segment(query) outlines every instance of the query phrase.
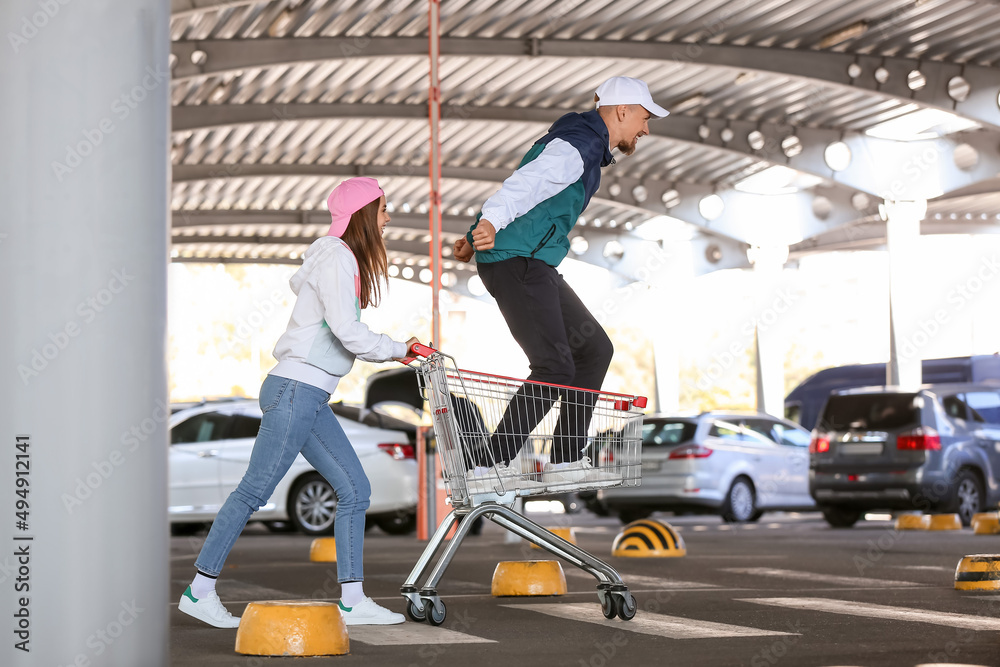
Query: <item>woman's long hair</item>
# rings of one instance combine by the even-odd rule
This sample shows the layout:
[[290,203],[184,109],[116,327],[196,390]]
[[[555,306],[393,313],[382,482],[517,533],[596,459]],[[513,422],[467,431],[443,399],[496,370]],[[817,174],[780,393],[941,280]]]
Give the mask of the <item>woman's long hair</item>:
[[341,238],[353,252],[358,264],[360,276],[360,307],[378,306],[381,296],[381,283],[387,280],[387,257],[383,240],[377,224],[378,212],[381,199],[377,199],[352,214],[348,226]]

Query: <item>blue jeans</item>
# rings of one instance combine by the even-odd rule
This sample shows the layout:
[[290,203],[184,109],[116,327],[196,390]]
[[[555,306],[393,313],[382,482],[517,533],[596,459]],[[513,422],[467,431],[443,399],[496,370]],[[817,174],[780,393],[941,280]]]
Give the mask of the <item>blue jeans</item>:
[[331,484],[338,498],[334,528],[336,536],[338,582],[363,580],[363,543],[366,511],[370,504],[371,486],[356,453],[328,404],[330,395],[319,388],[294,380],[268,375],[262,385],[259,402],[264,415],[247,470],[238,486],[229,496],[216,517],[195,564],[198,570],[206,575],[218,576],[229,553],[253,512],[265,504],[299,453]]

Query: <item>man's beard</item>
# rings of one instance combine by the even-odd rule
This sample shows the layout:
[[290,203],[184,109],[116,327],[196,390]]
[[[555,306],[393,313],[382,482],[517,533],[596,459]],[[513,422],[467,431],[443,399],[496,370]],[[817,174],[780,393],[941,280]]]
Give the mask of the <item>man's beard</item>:
[[624,140],[620,141],[616,148],[624,155],[628,156],[632,155],[636,149],[637,143],[637,139],[633,138],[631,142]]

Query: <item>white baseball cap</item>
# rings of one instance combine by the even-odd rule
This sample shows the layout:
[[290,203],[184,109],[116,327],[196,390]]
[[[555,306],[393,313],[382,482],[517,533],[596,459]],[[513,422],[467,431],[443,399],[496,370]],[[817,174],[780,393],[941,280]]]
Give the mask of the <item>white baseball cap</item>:
[[627,104],[636,104],[640,105],[656,118],[661,118],[670,114],[667,110],[654,103],[646,83],[640,79],[620,76],[608,79],[597,88],[596,93],[599,99],[597,103],[597,107]]

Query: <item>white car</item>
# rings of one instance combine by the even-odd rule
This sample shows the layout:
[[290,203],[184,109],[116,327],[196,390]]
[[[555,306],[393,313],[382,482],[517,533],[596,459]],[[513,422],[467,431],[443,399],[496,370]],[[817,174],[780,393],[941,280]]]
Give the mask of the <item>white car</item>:
[[816,509],[809,491],[809,451],[810,433],[797,424],[761,413],[708,412],[694,417],[655,415],[644,417],[643,430],[641,482],[640,486],[608,488],[597,492],[595,510],[604,513],[616,512],[625,523],[647,516],[654,511],[689,511],[718,513],[728,522],[756,521],[766,510],[799,510]]
[[[233,400],[213,402],[179,409],[170,418],[171,442],[169,456],[169,515],[173,533],[178,534],[212,521],[226,499],[239,483],[247,469],[262,415],[256,400]],[[408,432],[372,426],[358,421],[359,409],[332,403],[332,407],[356,451],[372,486],[371,504],[366,517],[386,532],[399,535],[411,532],[416,527],[417,469],[412,437]],[[331,486],[300,454],[275,489],[270,499],[251,518],[277,530],[288,524],[309,535],[328,535],[333,533],[337,499]],[[405,428],[405,423],[368,413],[376,421],[390,421]]]

